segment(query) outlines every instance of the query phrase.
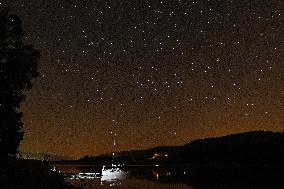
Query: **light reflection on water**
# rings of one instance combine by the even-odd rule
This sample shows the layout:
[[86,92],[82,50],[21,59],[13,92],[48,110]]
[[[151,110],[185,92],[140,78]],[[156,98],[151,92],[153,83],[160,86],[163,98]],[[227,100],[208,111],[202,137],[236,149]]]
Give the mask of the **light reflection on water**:
[[112,170],[108,169],[102,170],[102,166],[74,166],[70,165],[66,166],[56,166],[59,171],[65,173],[66,181],[80,189],[107,189],[109,188],[126,189],[194,189],[250,189],[255,188],[260,189],[265,188],[283,188],[283,170],[281,166],[256,166],[252,165],[242,166],[232,166],[227,167],[227,165],[197,166],[128,166],[124,166],[117,170]]
[[87,180],[100,179],[101,183],[101,185],[108,184],[112,186],[120,184],[121,180],[125,179],[127,174],[127,172],[125,171],[123,171],[119,168],[118,167],[108,168],[103,167],[101,171],[102,172],[82,172],[70,174],[67,177],[67,179],[72,180]]
[[159,179],[170,176],[172,174],[169,172],[161,173],[154,169],[150,171],[150,175],[146,175],[151,177],[153,179],[144,179],[140,177],[139,179],[135,178],[131,176],[131,171],[127,171],[116,168],[104,168],[97,166],[57,166],[58,169],[66,174],[66,178],[67,182],[77,187],[87,189],[96,189],[100,188],[102,189],[113,188],[124,189],[128,188],[135,189],[145,188],[150,189],[193,189],[191,186],[183,184],[172,184],[158,183]]
[[130,178],[124,180],[117,184],[112,184],[106,183],[102,185],[99,179],[85,180],[82,181],[76,180],[69,182],[71,183],[75,186],[86,189],[106,189],[110,188],[119,189],[194,189],[193,187],[183,184],[163,184],[146,180],[140,179],[130,179]]

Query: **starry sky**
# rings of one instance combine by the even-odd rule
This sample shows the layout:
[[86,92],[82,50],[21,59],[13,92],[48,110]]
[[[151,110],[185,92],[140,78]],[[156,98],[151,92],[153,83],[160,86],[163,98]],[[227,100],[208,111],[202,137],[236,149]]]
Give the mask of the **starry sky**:
[[40,77],[34,81],[34,88],[27,93],[26,101],[22,105],[25,136],[20,147],[22,151],[50,153],[77,158],[87,155],[97,155],[114,151],[113,142],[115,132],[116,150],[143,149],[163,145],[181,145],[196,138],[211,137],[253,130],[261,130],[284,131],[284,43],[283,10],[284,4],[282,0],[155,0],[12,0],[6,1],[0,0],[0,7],[10,7],[10,12],[21,17],[26,35],[25,41],[41,51],[42,56],[39,68]]

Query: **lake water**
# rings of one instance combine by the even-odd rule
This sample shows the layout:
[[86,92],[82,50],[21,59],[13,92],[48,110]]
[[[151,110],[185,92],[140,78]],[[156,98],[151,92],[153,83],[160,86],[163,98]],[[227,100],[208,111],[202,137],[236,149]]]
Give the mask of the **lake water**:
[[[71,184],[80,188],[87,189],[106,189],[110,188],[119,189],[197,189],[192,186],[181,182],[173,181],[173,173],[169,171],[164,170],[156,166],[138,166],[122,167],[117,170],[109,168],[104,168],[101,166],[87,166],[65,165],[57,165],[56,168],[60,171],[65,173],[66,177],[66,181]],[[186,172],[181,173],[186,175]]]
[[231,189],[245,189],[278,188],[284,188],[283,183],[283,169],[278,167],[255,167],[245,166],[247,167],[231,166],[227,167],[226,165],[210,166],[205,167],[199,166],[189,168],[184,166],[175,167],[163,166],[123,166],[116,169],[110,167],[96,166],[61,165],[55,165],[57,169],[65,174],[66,180],[69,183],[81,189],[151,189]]

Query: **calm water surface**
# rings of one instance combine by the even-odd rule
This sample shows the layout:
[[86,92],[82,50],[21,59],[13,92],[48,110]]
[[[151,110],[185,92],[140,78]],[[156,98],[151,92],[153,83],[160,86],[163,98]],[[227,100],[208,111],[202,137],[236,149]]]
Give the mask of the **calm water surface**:
[[[173,179],[174,173],[168,170],[164,170],[158,167],[153,166],[153,167],[142,166],[136,167],[123,167],[116,170],[109,168],[104,168],[104,170],[102,166],[90,166],[60,165],[56,165],[57,169],[65,173],[66,175],[66,181],[71,184],[80,188],[89,189],[106,189],[110,188],[121,189],[196,189],[190,185],[175,181],[169,181]],[[181,173],[186,175],[186,172]]]
[[283,169],[278,166],[247,166],[243,167],[237,166],[233,167],[232,165],[228,167],[225,165],[211,166],[196,166],[194,167],[178,166],[125,166],[115,169],[110,167],[96,166],[91,166],[57,165],[57,170],[64,172],[67,182],[81,189],[106,189],[110,188],[119,189],[257,189],[284,188],[283,179]]

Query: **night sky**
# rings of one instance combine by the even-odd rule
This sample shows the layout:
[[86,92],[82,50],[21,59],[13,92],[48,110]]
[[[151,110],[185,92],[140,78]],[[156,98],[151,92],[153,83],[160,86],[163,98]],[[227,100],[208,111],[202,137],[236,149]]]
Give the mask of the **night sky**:
[[284,21],[283,12],[284,2],[280,0],[198,0],[194,1],[182,0],[71,0],[2,0],[0,7],[9,6],[11,12],[21,17],[26,35],[25,41],[41,51],[42,56],[39,68],[40,77],[34,81],[34,87],[27,94],[26,100],[22,105],[25,136],[21,146],[21,151],[51,153],[77,158],[87,155],[97,155],[114,151],[112,134],[116,133],[116,150],[143,149],[163,145],[181,145],[197,138],[218,136],[253,130],[261,130],[284,131]]

